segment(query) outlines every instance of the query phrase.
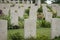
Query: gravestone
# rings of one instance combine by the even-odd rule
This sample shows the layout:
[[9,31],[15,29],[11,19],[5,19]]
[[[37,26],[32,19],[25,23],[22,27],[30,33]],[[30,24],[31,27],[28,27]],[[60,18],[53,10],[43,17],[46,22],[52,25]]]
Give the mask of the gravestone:
[[9,10],[10,6],[11,5],[5,4],[0,4],[0,8],[6,16],[7,15],[8,15]]
[[30,26],[29,28],[30,24],[29,26],[29,21],[30,20],[26,19],[24,21],[24,38],[29,38],[30,36]]
[[18,12],[17,8],[13,7],[11,9],[10,7],[11,13],[11,24],[16,25],[18,25]]
[[60,16],[60,6],[58,4],[57,7],[57,16]]
[[38,6],[39,8],[41,4],[41,0],[36,0],[38,1],[37,4],[38,2]]
[[47,12],[45,16],[46,16],[45,19],[47,21],[51,23],[52,15],[52,13],[51,12]]
[[46,4],[42,4],[42,6],[44,17],[46,17],[46,12],[47,14],[48,10],[46,6]]
[[51,39],[55,38],[57,35],[57,37],[60,36],[60,19],[58,18],[54,18],[52,19],[51,30]]
[[37,14],[38,6],[31,5],[30,11],[29,14],[29,18],[36,19],[37,19]]
[[18,13],[19,17],[21,17],[22,18],[25,12],[25,8],[24,7],[20,7],[22,8],[18,9]]
[[7,21],[5,20],[0,20],[0,40],[7,40]]
[[26,8],[30,7],[30,4],[24,4],[24,9],[28,9]]
[[36,20],[32,19],[26,19],[24,25],[24,38],[30,38],[31,37],[36,38]]

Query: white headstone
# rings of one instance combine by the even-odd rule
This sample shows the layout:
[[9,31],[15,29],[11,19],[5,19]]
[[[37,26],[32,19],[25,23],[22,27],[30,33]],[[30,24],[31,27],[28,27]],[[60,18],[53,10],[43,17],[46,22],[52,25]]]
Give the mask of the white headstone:
[[60,36],[60,19],[58,18],[54,18],[52,19],[51,30],[51,39],[55,38],[57,35],[57,37]]
[[46,4],[42,4],[42,6],[44,17],[46,17],[46,12],[47,14],[48,10],[46,6]]
[[29,20],[27,19],[25,20],[24,21],[24,38],[29,38],[30,36],[30,26],[29,28],[30,24],[29,26]]
[[49,22],[51,22],[52,17],[52,13],[51,12],[47,12],[46,15],[45,20]]
[[38,6],[39,8],[41,4],[41,0],[37,0],[38,2]]
[[0,20],[0,40],[7,40],[7,21],[5,20]]
[[20,7],[22,8],[18,9],[18,13],[19,17],[21,17],[22,18],[25,12],[25,8],[24,7]]
[[29,16],[30,17],[28,18],[37,19],[37,12],[38,8],[39,7],[32,5],[30,9]]
[[17,8],[13,8],[12,6],[11,11],[11,24],[16,25],[18,25],[18,12]]
[[36,38],[36,20],[32,19],[26,19],[24,25],[24,38],[28,38],[32,37]]
[[60,6],[57,6],[57,16],[60,16]]
[[0,10],[2,10],[5,15],[8,15],[9,10],[10,6],[11,5],[5,4],[0,4]]

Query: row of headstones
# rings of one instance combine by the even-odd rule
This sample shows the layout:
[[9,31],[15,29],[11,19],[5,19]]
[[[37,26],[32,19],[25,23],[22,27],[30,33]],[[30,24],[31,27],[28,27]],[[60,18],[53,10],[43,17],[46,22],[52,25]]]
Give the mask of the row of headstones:
[[[30,11],[29,15],[29,19],[26,19],[24,23],[24,38],[35,37],[36,37],[36,25],[37,15],[36,11],[37,13],[38,6],[36,6],[32,5]],[[0,20],[0,24],[1,24],[3,25],[0,25],[0,27],[2,27],[0,31],[1,31],[0,34],[1,35],[0,38],[2,40],[7,40],[7,21],[3,20]],[[11,12],[12,16],[11,14],[12,22],[12,23],[16,23],[17,24],[18,20],[17,22],[18,16],[17,15],[19,14],[15,13],[14,13],[13,9],[14,11],[13,7],[11,11],[12,13]],[[6,30],[3,30],[3,26],[4,28]],[[4,32],[4,36],[3,34]],[[1,23],[1,22],[2,22],[3,23]],[[2,37],[2,35],[3,35],[3,36]]]
[[[57,36],[57,37],[60,36],[60,19],[59,18],[52,18],[52,12],[48,12],[47,7],[46,7],[46,4],[42,5],[43,6],[43,13],[45,17],[45,20],[51,23],[51,39],[55,38]],[[57,14],[60,14],[60,7],[55,4],[54,5],[52,5],[52,8],[56,10],[57,9]],[[60,16],[60,15],[57,15],[57,16]],[[57,7],[55,7],[56,5]],[[55,8],[53,8],[54,6]],[[54,5],[55,5],[55,6]],[[58,7],[58,8],[57,8]],[[56,9],[55,9],[56,8]]]
[[[25,25],[24,29],[24,37],[27,38],[32,37],[36,37],[36,25],[35,21],[34,21],[30,19],[30,22],[28,18],[25,22],[25,23],[24,27]],[[58,18],[54,18],[52,19],[51,30],[51,39],[52,39],[57,36],[57,37],[60,36],[60,19]],[[7,21],[5,20],[0,20],[0,40],[7,40]],[[26,26],[26,24],[27,24],[27,25]],[[28,27],[27,28],[27,26],[28,26]],[[33,26],[33,27],[32,28],[32,26]]]
[[[29,4],[22,4],[24,5],[21,5],[25,7],[20,7],[20,4],[15,4],[17,5],[13,4],[2,4],[4,3],[0,4],[0,10],[2,10],[4,14],[8,15],[9,9],[11,9],[12,10],[13,8],[13,11],[17,10],[19,15],[20,16],[24,15],[23,14],[20,9],[22,9],[23,13],[25,9],[29,6],[32,6]],[[39,7],[40,7],[41,2],[40,1],[40,0],[37,1],[39,2],[36,2]],[[33,4],[32,1],[31,4]],[[13,7],[10,6],[13,5]],[[21,15],[20,13],[21,11]]]
[[[25,9],[27,9],[30,5],[28,5],[26,4],[26,5],[20,5],[20,4],[0,4],[0,10],[2,10],[5,15],[8,15],[9,11],[10,10],[14,12],[17,11],[17,14],[19,13],[21,17],[21,15],[24,13],[21,13],[22,10],[24,12]],[[21,14],[20,13],[21,13]]]
[[[14,10],[16,9],[12,8],[11,9],[11,23],[15,25],[18,25],[18,16],[21,17],[23,17],[25,10],[24,8],[20,8],[22,9],[17,11],[19,11],[17,14]],[[29,16],[32,20],[34,18],[35,21],[37,19],[36,15],[37,17],[37,12],[36,14],[38,7],[39,6],[36,6],[32,4],[30,9]],[[28,7],[27,6],[27,8],[28,8]],[[19,14],[18,15],[18,13],[19,13]],[[20,15],[20,13],[21,13],[21,14]]]
[[[31,36],[36,37],[36,19],[35,18],[36,16],[33,15],[36,15],[36,14],[33,14],[32,16],[30,15],[31,17],[28,19],[25,20],[25,24],[24,25],[25,27],[24,27],[24,31],[26,32],[24,34],[26,35],[23,37],[28,38],[28,37],[31,37]],[[59,21],[60,21],[60,19],[59,18],[52,18],[51,21],[53,23],[51,24],[51,38],[54,38],[55,36],[59,36],[60,35],[59,29],[60,30],[59,26],[60,26],[60,22]],[[0,29],[0,34],[1,35],[0,38],[1,40],[5,40],[7,38],[7,21],[4,20],[0,20],[0,27],[2,28]],[[31,14],[36,12],[33,12],[31,11]],[[32,16],[35,16],[32,18]],[[4,35],[3,34],[4,33]],[[34,8],[33,8],[34,9]],[[32,10],[32,9],[31,10]]]
[[[11,7],[12,4],[4,4],[0,4],[0,9],[2,10],[5,15],[9,15],[9,11],[10,9],[11,17],[11,23],[17,25],[18,23],[18,16],[22,18],[25,12],[25,8],[26,9],[31,6],[34,6],[33,8],[33,10],[35,6],[34,5],[35,4],[30,4],[32,5],[27,4],[21,5],[25,7],[20,7],[20,4],[13,4],[15,6]],[[40,7],[40,6],[41,5],[37,6]],[[39,3],[40,5],[40,2]],[[32,8],[33,7],[31,7],[31,8]],[[35,8],[35,10],[36,10],[36,9]],[[15,21],[14,22],[14,20],[15,20]]]
[[29,0],[24,1],[24,0],[19,1],[21,0],[15,0],[17,1],[13,0],[0,0],[0,3],[22,3],[22,4],[26,2],[27,3],[31,3],[29,2],[33,0],[28,1]]
[[0,8],[5,15],[9,15],[9,10],[10,12],[11,24],[18,25],[18,17],[21,17],[22,18],[25,12],[25,8],[26,9],[31,5],[22,5],[25,7],[20,7],[20,4],[16,4],[14,5],[16,6],[12,7],[9,6],[13,4],[0,4]]
[[[52,12],[49,12],[47,7],[46,7],[47,6],[46,4],[43,4],[42,7],[43,7],[43,14],[44,14],[45,18],[46,21],[51,22],[51,20],[53,15]],[[57,12],[57,14],[55,15],[60,16],[60,6],[58,4],[52,4],[50,5],[52,8],[54,12]],[[49,6],[49,5],[48,6]]]

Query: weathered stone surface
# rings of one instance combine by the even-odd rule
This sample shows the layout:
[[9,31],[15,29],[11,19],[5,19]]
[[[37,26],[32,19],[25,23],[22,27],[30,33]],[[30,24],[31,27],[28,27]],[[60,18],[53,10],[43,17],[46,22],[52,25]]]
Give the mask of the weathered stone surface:
[[38,6],[31,5],[31,8],[29,14],[29,18],[36,19],[37,19],[37,14]]
[[46,17],[46,12],[47,14],[48,10],[46,6],[46,4],[42,4],[42,6],[44,17]]
[[30,19],[26,19],[24,25],[24,38],[28,38],[32,37],[36,38],[36,20]]
[[20,7],[22,8],[18,9],[18,16],[22,18],[25,12],[25,8],[24,7]]
[[5,4],[0,4],[0,10],[2,10],[5,15],[8,15],[9,10],[10,6],[11,5]]
[[49,22],[51,22],[52,17],[52,13],[51,12],[47,12],[46,15],[45,20]]
[[51,37],[52,39],[57,36],[60,36],[60,19],[58,18],[54,18],[52,19],[51,30]]
[[11,24],[16,25],[18,25],[18,13],[17,8],[11,8]]
[[7,21],[5,20],[0,20],[0,40],[7,40]]
[[58,4],[57,7],[57,16],[60,16],[60,6]]
[[37,4],[38,2],[38,6],[39,8],[41,4],[41,0],[36,0],[38,1]]

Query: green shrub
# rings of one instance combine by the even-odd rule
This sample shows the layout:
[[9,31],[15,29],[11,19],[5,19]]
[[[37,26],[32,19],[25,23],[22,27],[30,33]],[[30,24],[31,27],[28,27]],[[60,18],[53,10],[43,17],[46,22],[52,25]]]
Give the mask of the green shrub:
[[12,28],[12,26],[10,16],[10,11],[9,9],[9,14],[7,18],[8,24],[8,29]]
[[39,14],[43,12],[42,6],[40,8],[39,7],[37,11]]
[[44,20],[37,20],[37,28],[43,27],[44,28],[50,28],[51,27],[51,23]]
[[24,15],[24,19],[27,19],[29,16],[26,12]]
[[18,25],[21,27],[19,28],[24,28],[24,19],[19,17],[18,22],[19,20]]
[[26,13],[29,15],[30,8],[29,8],[25,10],[25,14]]
[[12,35],[10,35],[11,39],[14,40],[23,40],[24,39],[20,34],[18,31],[17,33],[16,33]]
[[8,29],[19,29],[20,27],[21,26],[11,24]]
[[37,24],[36,22],[37,26],[37,28],[40,28],[42,21],[41,20],[37,20]]
[[13,24],[10,24],[8,21],[9,25],[8,23],[8,29],[13,29]]
[[27,19],[29,16],[30,7],[27,7],[29,8],[25,10],[24,19]]
[[52,27],[51,26],[51,23],[44,20],[42,20],[41,27],[48,28]]

